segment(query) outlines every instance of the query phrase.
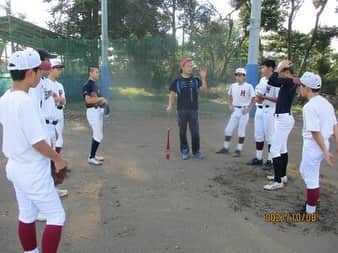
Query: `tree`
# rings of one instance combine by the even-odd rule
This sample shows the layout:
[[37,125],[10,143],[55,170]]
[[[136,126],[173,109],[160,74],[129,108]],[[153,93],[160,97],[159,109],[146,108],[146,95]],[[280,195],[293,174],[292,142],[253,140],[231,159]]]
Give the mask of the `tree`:
[[287,47],[288,51],[287,56],[288,59],[293,59],[292,48],[291,49],[292,41],[292,28],[293,22],[295,18],[297,13],[303,4],[304,2],[304,0],[283,0],[282,4],[286,9],[288,11],[288,15],[287,20],[288,20],[287,33]]
[[304,72],[305,69],[307,65],[307,61],[311,50],[317,38],[318,29],[319,25],[319,20],[322,13],[325,8],[326,4],[327,4],[328,0],[313,0],[313,4],[317,10],[318,9],[319,9],[316,15],[315,28],[312,30],[310,43],[308,44],[305,55],[303,60],[299,71],[299,75]]

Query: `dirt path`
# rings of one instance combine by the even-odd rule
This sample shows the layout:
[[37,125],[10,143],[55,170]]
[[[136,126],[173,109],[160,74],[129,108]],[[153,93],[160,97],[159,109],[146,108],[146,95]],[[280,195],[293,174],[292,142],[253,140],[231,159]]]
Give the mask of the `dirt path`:
[[[68,215],[60,252],[75,253],[113,253],[208,252],[275,252],[334,252],[338,246],[338,168],[322,170],[320,221],[314,224],[294,223],[271,224],[264,221],[264,214],[270,211],[281,212],[286,211],[291,212],[302,205],[304,186],[297,170],[301,148],[300,123],[293,129],[290,145],[290,182],[284,190],[272,193],[263,191],[266,172],[244,165],[255,153],[252,136],[252,121],[248,127],[248,139],[241,159],[213,154],[222,145],[224,122],[222,115],[209,116],[204,114],[201,119],[201,146],[207,157],[202,161],[192,160],[182,161],[178,154],[178,143],[177,128],[172,118],[173,138],[172,159],[168,161],[164,159],[164,146],[166,131],[166,119],[155,115],[115,113],[110,121],[106,121],[104,142],[100,149],[106,160],[103,167],[89,167],[86,158],[88,153],[89,131],[87,124],[82,115],[72,115],[72,120],[67,123],[65,135],[65,155],[73,172],[63,186],[70,190],[70,194],[63,202]],[[0,184],[0,244],[1,252],[12,253],[21,252],[16,235],[16,218],[17,214],[13,190],[5,178],[4,162],[2,158]]]

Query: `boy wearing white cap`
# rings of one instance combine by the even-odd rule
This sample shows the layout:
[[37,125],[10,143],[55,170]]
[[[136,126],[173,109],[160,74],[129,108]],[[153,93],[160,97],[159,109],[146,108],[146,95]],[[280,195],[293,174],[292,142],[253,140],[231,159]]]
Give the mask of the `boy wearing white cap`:
[[232,84],[229,89],[228,94],[230,97],[229,108],[232,113],[227,125],[225,129],[225,134],[224,147],[215,153],[222,154],[229,154],[229,147],[232,135],[234,129],[238,126],[238,142],[234,157],[240,157],[242,149],[245,138],[245,134],[246,128],[249,118],[249,113],[254,105],[255,103],[255,92],[253,86],[245,81],[246,77],[246,70],[243,68],[237,68],[235,72],[236,83]]
[[57,173],[64,170],[66,166],[66,162],[48,145],[46,133],[42,124],[40,115],[34,101],[28,94],[28,90],[37,86],[40,80],[42,67],[39,54],[33,50],[16,51],[10,58],[8,66],[13,83],[13,87],[3,95],[0,100],[0,122],[3,128],[3,152],[8,160],[6,167],[7,178],[12,182],[15,190],[19,212],[18,233],[21,244],[25,253],[38,253],[39,251],[37,246],[35,221],[39,211],[48,219],[42,237],[42,252],[56,253],[60,241],[63,225],[65,221],[65,213],[59,197],[55,189],[50,169],[50,160],[54,161]]
[[308,98],[309,100],[303,108],[303,144],[302,159],[300,167],[300,171],[306,186],[306,201],[305,212],[309,214],[315,213],[320,191],[319,180],[320,164],[323,158],[326,160],[327,164],[331,167],[333,166],[332,160],[333,156],[329,151],[329,139],[334,133],[336,144],[336,148],[338,148],[338,129],[336,116],[333,106],[323,97],[319,95],[322,82],[319,75],[306,71],[300,79],[301,85],[301,95]]
[[[50,96],[43,104],[43,108],[46,119],[53,119],[56,124],[47,124],[51,129],[55,136],[55,140],[53,143],[53,147],[56,152],[60,154],[63,146],[63,138],[64,118],[64,114],[63,109],[66,101],[65,96],[63,85],[59,82],[57,80],[60,76],[64,66],[59,59],[50,59],[51,68],[48,73],[48,77],[43,85],[44,90],[46,95],[45,97]],[[55,173],[55,168],[53,163],[52,165],[52,175],[56,186],[63,183],[64,178],[66,177],[66,173]],[[61,198],[68,195],[68,190],[56,188]]]

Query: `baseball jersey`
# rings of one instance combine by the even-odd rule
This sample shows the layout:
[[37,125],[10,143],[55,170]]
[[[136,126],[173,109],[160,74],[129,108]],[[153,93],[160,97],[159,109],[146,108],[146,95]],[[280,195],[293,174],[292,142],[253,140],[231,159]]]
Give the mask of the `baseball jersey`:
[[55,101],[53,97],[54,93],[58,94],[58,87],[53,84],[50,79],[45,79],[42,83],[43,94],[43,98],[41,103],[42,117],[46,120],[52,120],[50,121],[61,119],[57,117],[59,116],[59,111],[56,106]]
[[174,91],[177,95],[177,110],[198,110],[198,91],[202,84],[200,79],[192,76],[188,78],[185,78],[181,76],[181,77],[175,80],[171,85],[169,89],[169,91]]
[[313,97],[304,105],[303,110],[303,138],[309,139],[313,138],[311,132],[318,132],[320,131],[325,141],[333,135],[334,127],[337,123],[335,112],[333,107],[326,99],[319,95]]
[[[53,93],[58,94],[56,95],[63,97],[65,100],[65,93],[63,85],[59,82],[55,80],[47,79],[51,88]],[[54,103],[55,106],[57,110],[55,111],[56,115],[56,119],[64,119],[63,106],[58,105]]]
[[34,88],[30,88],[28,92],[29,95],[32,99],[34,105],[37,111],[42,114],[41,109],[41,105],[43,98],[43,90],[42,83],[43,83],[45,79],[41,79],[38,85]]
[[254,89],[252,85],[246,82],[245,82],[241,85],[240,85],[237,83],[233,83],[230,87],[228,91],[228,95],[232,96],[232,105],[235,106],[249,106],[253,97],[255,97],[255,93]]
[[[266,96],[278,99],[279,88],[278,87],[274,87],[268,84],[268,80],[266,77],[262,77],[259,82],[255,89],[256,94],[259,93]],[[263,104],[264,106],[275,107],[276,103],[266,99],[264,99]]]
[[40,118],[33,101],[27,93],[23,91],[12,91],[8,90],[0,99],[0,122],[3,127],[3,139],[2,150],[6,157],[10,160],[24,164],[29,164],[33,162],[48,159],[31,146],[41,141],[46,139],[45,133],[42,126]]
[[276,73],[275,71],[269,79],[268,84],[274,87],[278,87],[280,88],[276,104],[276,109],[275,113],[278,114],[287,113],[291,113],[291,109],[294,97],[295,97],[297,88],[297,85],[294,83],[292,78],[280,78],[279,79],[277,71]]

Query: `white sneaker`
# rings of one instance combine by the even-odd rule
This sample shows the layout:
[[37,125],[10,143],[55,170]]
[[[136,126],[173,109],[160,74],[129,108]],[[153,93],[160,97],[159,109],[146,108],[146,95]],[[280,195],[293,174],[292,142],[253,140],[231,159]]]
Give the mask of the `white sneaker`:
[[102,162],[97,160],[94,158],[88,158],[88,163],[94,165],[102,165]]
[[60,198],[64,197],[68,195],[68,190],[66,189],[62,189],[56,188],[56,190]]
[[[285,176],[281,178],[281,181],[285,184],[287,184],[288,180],[288,178],[289,177]],[[268,175],[267,178],[269,181],[273,181],[274,180],[274,176],[272,175]]]
[[264,186],[264,190],[268,190],[271,191],[280,189],[284,187],[284,183],[283,182],[279,183],[277,182],[273,182]]
[[103,162],[104,161],[104,157],[102,156],[95,156],[95,159],[98,161]]
[[37,221],[43,222],[47,220],[47,218],[39,212],[36,218],[36,222]]

